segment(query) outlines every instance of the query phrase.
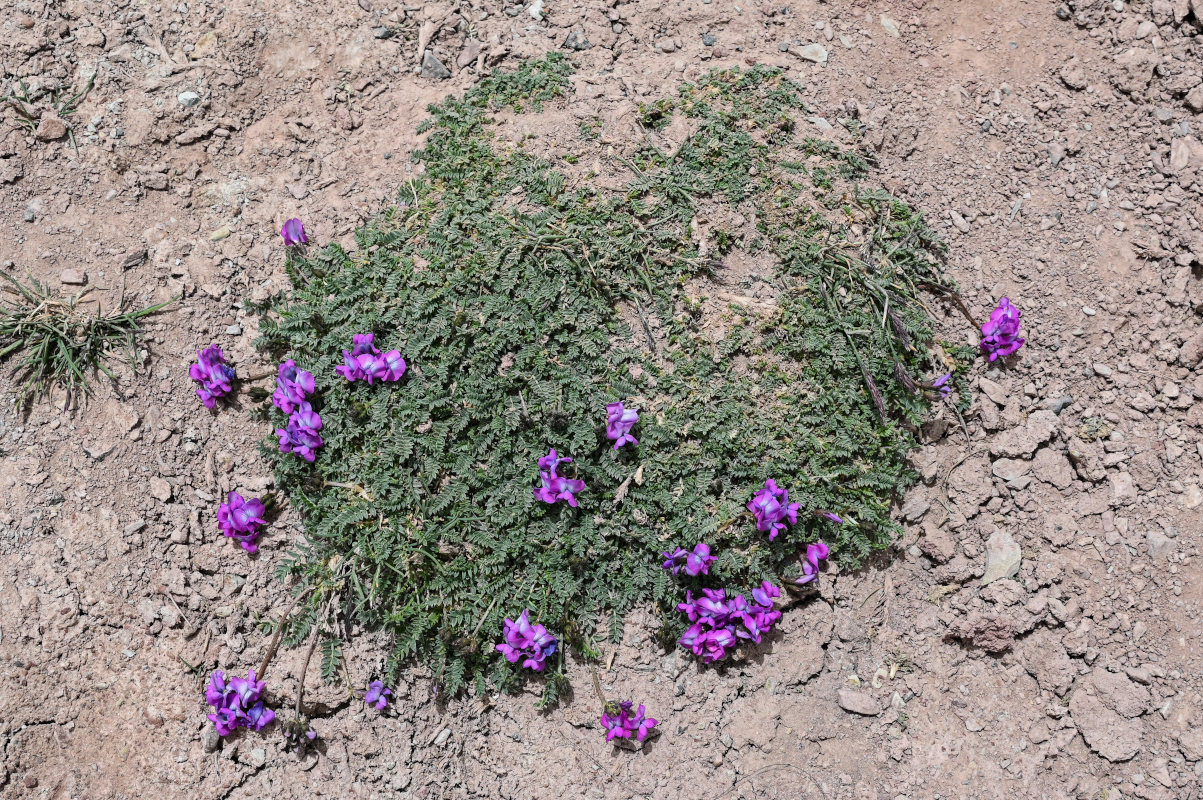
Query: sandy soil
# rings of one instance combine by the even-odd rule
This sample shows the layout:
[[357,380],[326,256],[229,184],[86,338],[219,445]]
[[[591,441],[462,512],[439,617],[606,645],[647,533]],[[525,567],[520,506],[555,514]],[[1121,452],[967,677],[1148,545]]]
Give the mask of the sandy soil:
[[[86,281],[101,305],[184,298],[150,325],[145,371],[98,390],[83,411],[44,402],[27,418],[0,413],[0,796],[16,798],[735,798],[1200,798],[1203,781],[1203,653],[1200,642],[1203,415],[1203,5],[1197,0],[1038,2],[1034,0],[913,0],[909,3],[703,0],[525,4],[261,3],[6,2],[0,18],[0,75],[42,85],[97,82],[70,121],[78,151],[50,119],[29,136],[9,110],[0,126],[0,260],[8,274],[31,272],[70,293]],[[258,663],[268,643],[255,626],[285,602],[272,570],[302,530],[287,512],[248,559],[217,533],[215,500],[232,488],[262,493],[273,481],[253,454],[263,429],[241,412],[206,413],[185,374],[197,348],[217,341],[245,372],[269,369],[251,347],[257,323],[241,306],[285,287],[279,223],[299,215],[319,240],[343,239],[417,168],[409,159],[425,104],[471,85],[485,69],[563,47],[573,33],[576,95],[539,118],[513,121],[549,147],[592,115],[617,155],[641,141],[635,107],[718,65],[777,63],[808,87],[816,135],[840,116],[863,120],[887,185],[929,214],[951,243],[950,268],[979,315],[1005,294],[1022,306],[1028,344],[1012,369],[976,368],[974,405],[963,422],[946,412],[927,426],[916,462],[925,480],[899,504],[907,538],[862,571],[826,578],[819,598],[786,613],[780,636],[723,669],[704,669],[647,641],[652,621],[636,616],[601,677],[609,695],[639,697],[661,722],[662,735],[635,754],[603,743],[587,672],[574,667],[575,699],[546,715],[535,712],[535,694],[440,700],[419,671],[398,686],[394,709],[382,717],[311,675],[307,697],[320,703],[320,751],[297,760],[276,730],[215,742],[189,664],[243,670]],[[268,691],[284,705],[295,696],[301,653],[286,652],[271,667]],[[384,643],[361,634],[349,655],[356,682],[382,666]],[[805,60],[817,42],[827,62]]]

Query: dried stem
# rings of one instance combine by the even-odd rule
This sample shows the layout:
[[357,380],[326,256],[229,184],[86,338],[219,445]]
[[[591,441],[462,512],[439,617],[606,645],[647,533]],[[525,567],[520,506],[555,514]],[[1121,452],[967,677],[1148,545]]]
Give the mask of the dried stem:
[[318,640],[322,625],[328,613],[335,594],[332,592],[325,605],[320,616],[314,621],[314,628],[302,666],[299,679],[295,714],[299,719],[301,715],[307,669]]
[[279,619],[276,630],[270,642],[257,674],[258,680],[263,680],[269,665],[277,651],[281,637],[293,610],[300,601],[312,592],[312,588],[309,588],[293,599],[288,607]]

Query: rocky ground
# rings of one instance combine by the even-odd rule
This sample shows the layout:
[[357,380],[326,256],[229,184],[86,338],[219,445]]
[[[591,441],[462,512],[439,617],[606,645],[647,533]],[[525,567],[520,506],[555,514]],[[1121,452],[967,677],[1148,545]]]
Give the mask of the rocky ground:
[[[1200,798],[1203,781],[1203,651],[1200,647],[1203,419],[1203,7],[1199,0],[815,2],[719,0],[422,4],[282,2],[139,4],[7,1],[0,17],[0,76],[66,99],[97,75],[74,114],[38,99],[30,131],[10,108],[0,128],[0,259],[8,275],[32,274],[103,306],[183,298],[151,323],[144,371],[98,389],[85,409],[64,409],[61,399],[0,417],[0,795],[15,798],[503,797]],[[592,116],[615,158],[642,140],[635,109],[715,66],[779,64],[808,88],[814,133],[838,139],[837,118],[860,118],[891,189],[928,213],[950,242],[950,268],[979,317],[1005,294],[1022,307],[1028,344],[1012,366],[975,369],[973,406],[962,420],[946,407],[925,428],[926,445],[914,456],[924,481],[899,504],[908,536],[860,572],[824,576],[819,596],[787,612],[778,637],[723,669],[704,669],[647,641],[654,622],[636,615],[601,676],[608,695],[639,698],[661,722],[662,735],[635,754],[603,744],[587,670],[573,668],[574,699],[545,715],[535,712],[535,694],[441,699],[421,672],[410,673],[383,717],[310,675],[320,750],[300,759],[284,750],[278,730],[217,742],[192,670],[256,666],[268,644],[257,623],[280,612],[286,595],[272,571],[302,529],[286,512],[250,559],[219,536],[211,512],[226,490],[268,491],[272,480],[254,455],[263,427],[239,412],[207,413],[184,376],[197,348],[217,341],[245,374],[271,369],[251,347],[257,323],[241,306],[284,288],[279,223],[299,215],[319,240],[343,239],[417,168],[409,159],[426,104],[472,84],[486,69],[566,47],[579,66],[571,99],[522,126],[550,149]],[[285,652],[269,670],[269,693],[284,705],[294,698],[302,653]],[[349,656],[356,681],[383,665],[383,643],[361,634]],[[975,336],[947,310],[949,334],[970,343]]]

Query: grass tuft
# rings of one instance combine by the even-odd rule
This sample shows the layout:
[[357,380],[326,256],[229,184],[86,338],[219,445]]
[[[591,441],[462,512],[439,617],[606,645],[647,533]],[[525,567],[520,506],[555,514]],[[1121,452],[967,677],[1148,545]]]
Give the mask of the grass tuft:
[[126,310],[123,303],[114,311],[103,315],[98,305],[94,315],[80,306],[90,288],[67,298],[53,297],[48,284],[41,284],[31,277],[27,284],[0,273],[6,284],[0,288],[16,299],[12,306],[0,300],[0,362],[16,356],[17,362],[14,372],[20,385],[15,398],[17,409],[26,408],[30,402],[45,396],[55,387],[65,390],[68,402],[90,393],[90,375],[98,371],[113,381],[115,376],[105,363],[118,349],[127,353],[132,367],[136,372],[138,347],[141,340],[141,320],[165,308],[172,300],[135,311]]

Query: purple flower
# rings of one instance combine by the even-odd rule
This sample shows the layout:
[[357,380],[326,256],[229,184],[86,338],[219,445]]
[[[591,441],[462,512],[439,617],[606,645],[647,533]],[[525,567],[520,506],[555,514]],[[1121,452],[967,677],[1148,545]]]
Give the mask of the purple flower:
[[820,541],[808,545],[805,560],[802,565],[803,575],[794,582],[799,585],[803,585],[818,578],[819,562],[826,559],[829,554],[829,547],[824,543]]
[[234,491],[229,491],[226,502],[220,505],[217,515],[218,522],[224,536],[236,539],[249,554],[258,551],[255,541],[260,534],[258,527],[267,523],[263,516],[266,506],[258,499],[247,500]]
[[277,387],[273,395],[273,404],[287,414],[294,412],[315,389],[314,377],[310,372],[298,370],[294,360],[290,359],[280,365],[277,380]]
[[838,524],[843,524],[846,521],[833,512],[824,510],[821,510],[816,512],[819,516],[825,518]]
[[601,718],[601,724],[606,733],[606,741],[609,742],[617,738],[628,739],[633,737],[639,742],[643,742],[659,722],[654,719],[646,716],[645,707],[641,704],[636,711],[632,712],[633,702],[628,701],[617,704],[607,703]]
[[292,246],[309,243],[302,221],[298,218],[292,218],[287,220],[281,228],[280,233],[286,246]]
[[510,663],[516,663],[522,658],[522,666],[538,672],[544,671],[546,658],[556,652],[559,641],[540,624],[531,624],[529,620],[529,609],[525,609],[517,620],[505,619],[504,634],[505,642],[497,645],[495,649],[503,654]]
[[617,450],[625,444],[637,445],[638,441],[630,435],[630,431],[639,419],[637,409],[625,410],[622,402],[614,402],[606,405],[607,417],[607,437],[615,442],[613,449]]
[[561,500],[565,501],[572,507],[578,507],[576,495],[585,488],[584,480],[569,479],[559,476],[556,471],[561,463],[571,463],[572,459],[558,456],[555,450],[551,449],[548,455],[539,459],[538,464],[540,468],[539,474],[542,485],[532,491],[535,498],[549,504],[553,504]]
[[375,707],[379,712],[386,708],[388,702],[387,698],[391,695],[391,689],[385,688],[382,681],[377,680],[369,683],[364,699],[366,705]]
[[196,393],[206,408],[213,409],[217,399],[231,392],[232,388],[231,382],[236,375],[233,368],[224,363],[224,356],[221,349],[216,345],[212,345],[208,348],[198,351],[198,363],[191,365],[189,372],[191,378],[202,384]]
[[383,368],[383,373],[380,380],[389,381],[397,381],[405,374],[407,366],[405,361],[397,350],[392,350],[382,356],[378,362]]
[[702,589],[702,596],[695,600],[689,591],[686,596],[686,602],[677,605],[678,610],[684,612],[693,624],[683,634],[678,642],[708,664],[725,658],[729,648],[735,647],[742,638],[759,643],[762,637],[782,616],[774,607],[774,598],[781,596],[780,589],[766,580],[751,592],[752,602],[748,601],[742,594],[728,600],[724,589]]
[[275,719],[275,713],[266,706],[262,699],[265,682],[256,680],[255,670],[251,669],[247,678],[234,677],[227,681],[223,671],[215,671],[205,692],[206,702],[216,710],[207,717],[214,723],[219,736],[227,736],[240,726],[259,731]]
[[938,390],[940,393],[940,397],[948,397],[952,392],[952,387],[948,382],[952,377],[952,372],[946,372],[931,382],[931,388]]
[[374,346],[374,334],[354,334],[352,351],[343,350],[344,364],[336,367],[336,371],[350,382],[361,380],[367,381],[370,385],[377,380],[388,382],[397,381],[405,374],[407,366],[399,351],[393,350],[382,355],[379,349]]
[[700,574],[708,574],[708,568],[717,559],[710,555],[710,547],[704,543],[698,543],[692,552],[687,551],[679,547],[675,551],[662,553],[664,559],[663,568],[670,571],[675,577],[683,566],[687,575],[696,576]]
[[982,326],[981,350],[988,355],[989,361],[994,362],[997,358],[1011,355],[1024,345],[1025,339],[1019,337],[1021,311],[1011,303],[1007,297],[1003,297],[996,308],[992,311],[989,321]]
[[789,503],[787,490],[778,488],[774,480],[768,479],[765,483],[765,487],[757,492],[752,501],[747,504],[747,508],[751,511],[756,519],[757,529],[762,532],[768,532],[770,541],[786,528],[785,521],[792,525],[796,523],[799,504]]
[[280,450],[284,453],[295,452],[307,461],[314,462],[316,449],[322,446],[323,442],[318,432],[322,427],[321,417],[314,411],[308,402],[302,402],[296,411],[290,415],[286,428],[276,429],[275,433],[280,439]]

